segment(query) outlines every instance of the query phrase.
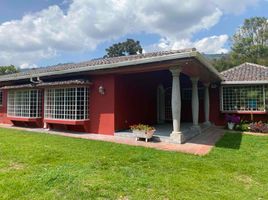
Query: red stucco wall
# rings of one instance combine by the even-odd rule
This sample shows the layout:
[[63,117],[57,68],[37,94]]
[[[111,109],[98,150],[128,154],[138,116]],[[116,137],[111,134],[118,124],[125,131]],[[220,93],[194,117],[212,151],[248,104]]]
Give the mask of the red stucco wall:
[[[89,132],[94,133],[99,133],[104,134],[113,135],[115,130],[115,76],[113,75],[103,75],[101,76],[93,76],[92,79],[93,84],[90,90],[89,113],[90,123]],[[98,91],[99,86],[103,86],[105,89],[105,94],[101,95]]]
[[12,123],[7,117],[7,90],[3,90],[2,93],[3,97],[2,95],[2,106],[0,106],[0,123],[7,124],[12,124]]
[[157,87],[160,82],[157,78],[157,74],[151,73],[145,73],[141,74],[137,74],[122,76],[118,76],[116,79],[116,85],[115,108],[115,126],[116,130],[120,130],[129,128],[129,126],[138,123],[155,124],[157,119],[156,108],[156,103]]
[[[127,129],[130,125],[138,123],[155,124],[157,121],[157,88],[159,84],[163,84],[165,88],[171,87],[171,74],[167,71],[159,71],[155,72],[123,75],[99,75],[91,76],[92,86],[90,87],[89,104],[89,121],[81,125],[68,124],[70,125],[54,124],[50,126],[54,128],[65,129],[75,131],[81,131],[91,133],[96,133],[112,135],[117,130]],[[217,125],[225,125],[224,114],[220,112],[220,104],[219,87],[215,88],[210,88],[210,121]],[[3,104],[0,108],[0,123],[11,124],[12,122],[7,117],[7,91],[3,90]],[[191,105],[191,101],[186,101],[182,100],[182,122],[192,122]],[[201,99],[199,103],[200,107],[199,121],[204,122],[204,103]],[[181,75],[181,83],[182,87],[191,87],[188,77]],[[264,121],[268,120],[267,113],[266,115],[254,114],[254,120],[256,121],[260,120]],[[103,86],[105,89],[105,94],[101,95],[98,90],[99,86]],[[246,115],[240,115],[242,119],[250,120],[252,115],[248,114]],[[24,123],[18,122],[18,125],[24,125]],[[38,126],[43,126],[41,121]]]

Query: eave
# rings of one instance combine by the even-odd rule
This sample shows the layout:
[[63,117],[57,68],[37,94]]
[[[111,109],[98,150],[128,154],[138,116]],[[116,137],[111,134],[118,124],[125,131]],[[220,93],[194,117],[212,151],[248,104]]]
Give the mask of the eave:
[[221,82],[221,85],[255,85],[264,84],[268,84],[268,80],[262,80],[258,81],[225,81]]
[[188,52],[184,52],[168,55],[151,57],[149,58],[145,58],[134,60],[118,62],[118,63],[105,64],[90,66],[86,66],[77,68],[62,70],[60,71],[42,72],[37,75],[22,75],[15,77],[0,77],[0,82],[9,81],[21,80],[36,77],[44,77],[51,76],[68,74],[85,72],[89,72],[101,70],[106,70],[120,68],[129,66],[129,67],[137,65],[147,64],[157,62],[174,60],[188,58],[194,58],[204,65],[211,73],[215,75],[219,81],[223,81],[224,80],[222,75],[211,65],[207,59],[198,52],[196,51],[190,51]]

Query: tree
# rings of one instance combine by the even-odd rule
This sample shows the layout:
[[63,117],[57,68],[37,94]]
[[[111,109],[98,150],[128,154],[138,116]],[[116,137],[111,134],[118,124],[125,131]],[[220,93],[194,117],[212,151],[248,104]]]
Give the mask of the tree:
[[228,54],[223,54],[218,58],[216,58],[212,59],[212,63],[215,68],[220,72],[221,72],[233,67],[234,65],[231,61],[230,55]]
[[114,57],[130,55],[134,55],[138,53],[142,53],[143,50],[141,46],[139,41],[136,41],[132,39],[127,39],[125,42],[113,44],[113,45],[106,49],[107,54],[103,57],[105,58],[110,57]]
[[18,69],[13,65],[9,65],[11,66],[0,66],[0,75],[3,75],[10,74],[18,72]]
[[232,39],[232,43],[231,54],[230,52],[232,62],[236,65],[240,64],[244,62],[251,62],[255,63],[262,64],[268,63],[268,19],[264,17],[254,17],[249,19],[245,19],[244,24],[237,30]]

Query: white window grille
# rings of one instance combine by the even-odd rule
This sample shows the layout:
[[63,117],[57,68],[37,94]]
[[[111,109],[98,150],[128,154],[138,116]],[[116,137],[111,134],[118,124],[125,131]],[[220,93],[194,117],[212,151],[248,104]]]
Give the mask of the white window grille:
[[3,100],[3,94],[1,89],[0,91],[0,106],[2,106]]
[[234,112],[237,111],[267,111],[268,107],[268,86],[264,85],[252,85],[250,86],[222,86],[221,95],[221,110],[224,111]]
[[45,118],[48,119],[54,119],[75,120],[83,120],[88,119],[88,110],[89,92],[88,87],[72,87],[70,88],[58,88],[46,89],[45,92]]
[[8,116],[21,117],[33,118],[37,118],[41,117],[42,101],[41,95],[42,95],[40,90],[35,89],[31,89],[29,90],[12,90],[8,91],[8,103],[7,110]]

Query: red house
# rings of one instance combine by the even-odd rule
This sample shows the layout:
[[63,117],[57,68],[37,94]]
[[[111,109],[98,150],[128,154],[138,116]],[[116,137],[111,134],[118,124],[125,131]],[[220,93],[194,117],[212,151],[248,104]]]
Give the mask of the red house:
[[[254,117],[255,120],[267,120],[268,100],[268,71],[266,67],[247,63],[224,72],[220,74],[210,63],[207,59],[194,49],[185,49],[176,51],[156,52],[130,56],[93,60],[75,64],[65,64],[1,76],[0,81],[0,123],[31,127],[41,127],[53,129],[65,129],[75,131],[113,135],[115,132],[128,129],[130,125],[138,123],[155,124],[169,123],[170,131],[170,139],[174,142],[181,143],[202,131],[202,127],[208,126],[212,123],[216,125],[224,125],[224,113],[236,113],[247,119]],[[191,124],[184,129],[182,125],[186,123]]]

